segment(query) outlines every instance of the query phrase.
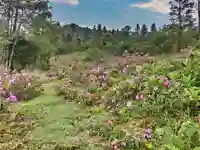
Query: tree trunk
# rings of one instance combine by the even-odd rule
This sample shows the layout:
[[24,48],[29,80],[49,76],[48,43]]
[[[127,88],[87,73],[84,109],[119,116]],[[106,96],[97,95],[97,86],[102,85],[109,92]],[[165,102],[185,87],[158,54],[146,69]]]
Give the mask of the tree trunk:
[[18,7],[19,3],[19,0],[17,0],[17,2],[15,14],[14,22],[13,26],[12,33],[15,33],[17,26],[18,19],[19,11],[19,5]]
[[197,0],[197,5],[198,19],[198,40],[200,36],[200,0]]
[[11,18],[11,2],[9,0],[8,5],[9,3],[8,8],[8,16],[7,20],[8,26],[7,33],[8,31],[8,38],[10,36],[11,32],[10,33],[11,27],[10,29],[11,25],[10,27],[12,19]]
[[177,51],[180,52],[181,48],[181,44],[182,30],[182,20],[181,9],[182,11],[181,5],[181,1],[179,0],[179,4],[178,15],[179,21],[178,19],[179,22],[178,35],[177,47]]
[[20,23],[17,30],[16,31],[16,35],[14,39],[14,44],[13,42],[11,52],[8,64],[8,69],[14,70],[13,69],[13,58],[15,50],[15,48],[19,39],[19,34],[21,26],[21,23]]
[[18,28],[17,30],[17,27],[18,20],[19,18],[18,19],[19,13],[19,4],[20,0],[17,0],[16,4],[16,8],[14,18],[14,22],[12,26],[11,33],[13,37],[14,35],[14,40],[13,44],[9,47],[8,55],[8,59],[7,68],[11,70],[13,70],[13,58],[16,45],[18,41],[20,29],[21,27],[21,23],[19,23]]

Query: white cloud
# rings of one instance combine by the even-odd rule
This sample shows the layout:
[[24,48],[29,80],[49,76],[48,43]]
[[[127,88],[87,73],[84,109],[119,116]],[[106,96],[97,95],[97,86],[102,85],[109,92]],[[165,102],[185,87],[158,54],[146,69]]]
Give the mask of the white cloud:
[[[148,9],[152,11],[157,12],[164,14],[168,14],[170,9],[169,2],[169,0],[152,0],[149,2],[140,3],[132,4],[128,5],[131,7],[135,7],[143,9]],[[197,16],[197,12],[195,11],[193,14],[194,18],[198,18]],[[161,20],[161,16],[156,16],[156,18],[160,18]]]
[[150,9],[151,11],[158,12],[165,14],[167,14],[169,11],[169,4],[168,6],[169,0],[151,0],[151,2],[147,2],[134,4],[130,4],[130,7],[134,7],[146,9]]
[[79,4],[79,0],[51,0],[49,1],[60,3],[64,3],[72,5],[74,5],[74,6]]
[[93,29],[94,25],[87,25],[81,24],[78,26],[83,27],[87,27],[91,29]]

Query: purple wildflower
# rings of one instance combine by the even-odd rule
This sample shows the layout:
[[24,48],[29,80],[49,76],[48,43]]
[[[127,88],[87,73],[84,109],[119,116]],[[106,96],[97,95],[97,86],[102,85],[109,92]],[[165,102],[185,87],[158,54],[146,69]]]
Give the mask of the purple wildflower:
[[169,87],[170,86],[170,82],[169,81],[165,81],[164,83],[163,81],[163,85],[166,87]]
[[149,128],[145,130],[144,133],[144,137],[147,139],[151,139],[152,137],[152,129]]
[[144,134],[144,137],[147,139],[151,139],[152,137],[152,135],[148,134]]
[[18,100],[16,96],[15,95],[11,95],[6,99],[9,101],[13,102],[17,102]]
[[150,134],[152,133],[152,129],[149,128],[145,130],[145,133]]
[[159,76],[159,79],[164,81],[163,84],[163,86],[168,87],[170,86],[170,82],[168,77],[166,76]]
[[160,80],[164,80],[164,75],[163,77],[162,75],[158,77]]
[[14,79],[10,79],[12,80],[9,80],[9,84],[14,84],[15,80]]
[[161,80],[165,80],[165,81],[170,79],[166,76],[160,75],[162,76],[157,77]]

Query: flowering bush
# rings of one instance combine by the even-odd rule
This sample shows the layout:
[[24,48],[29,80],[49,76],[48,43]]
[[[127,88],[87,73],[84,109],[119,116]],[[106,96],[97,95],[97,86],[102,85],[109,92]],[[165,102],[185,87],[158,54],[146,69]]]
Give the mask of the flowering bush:
[[[199,146],[198,142],[200,142],[199,122],[200,102],[200,66],[200,60],[197,56],[192,59],[169,61],[156,61],[151,64],[137,65],[132,65],[130,60],[124,56],[123,61],[118,64],[119,69],[114,68],[108,69],[95,67],[95,68],[90,70],[86,77],[87,82],[84,82],[84,87],[76,87],[69,84],[63,88],[59,84],[60,90],[64,93],[68,100],[75,100],[76,102],[88,105],[94,105],[97,107],[91,111],[97,113],[101,112],[108,113],[108,112],[114,116],[115,120],[108,120],[105,122],[106,126],[96,126],[90,127],[91,134],[99,135],[107,138],[110,144],[110,149],[116,150],[123,149],[171,149],[189,150]],[[128,74],[122,72],[129,67]],[[189,124],[187,120],[192,121]]]
[[123,81],[122,81],[109,88],[107,92],[104,95],[105,103],[107,107],[108,108],[110,108],[114,109],[126,106],[128,100],[134,100],[134,98],[137,92],[137,85],[132,80],[128,79]]
[[35,96],[36,96],[40,93],[42,89],[40,84],[36,82],[36,78],[26,73],[9,73],[5,70],[2,69],[1,75],[0,78],[0,91],[1,97],[2,97],[8,100],[8,101],[15,102],[22,100],[26,100],[31,99]]
[[92,68],[94,69],[90,70],[88,74],[92,82],[93,80],[97,85],[98,86],[102,87],[103,85],[104,87],[107,86],[108,82],[108,71],[104,70],[106,69],[104,68],[96,67],[98,68]]

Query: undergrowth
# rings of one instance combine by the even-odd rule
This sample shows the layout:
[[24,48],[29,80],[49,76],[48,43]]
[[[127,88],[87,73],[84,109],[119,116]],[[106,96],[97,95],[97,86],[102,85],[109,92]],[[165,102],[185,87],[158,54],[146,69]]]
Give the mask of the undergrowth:
[[[40,89],[43,89],[39,96],[31,100],[20,99],[20,103],[7,104],[6,100],[1,111],[1,127],[0,131],[2,138],[0,147],[6,150],[19,149],[42,149],[63,150],[67,149],[80,150],[132,150],[144,150],[148,149],[153,150],[198,150],[200,147],[200,133],[199,94],[200,78],[199,57],[198,50],[194,50],[195,53],[190,58],[182,60],[157,60],[141,65],[137,65],[132,61],[133,57],[127,56],[117,62],[116,65],[100,64],[93,68],[88,68],[85,64],[75,63],[72,67],[55,70],[52,69],[47,75],[50,80],[49,83],[39,84]],[[9,119],[12,115],[16,119]],[[34,81],[35,85],[38,82]],[[80,69],[84,70],[82,73]]]

